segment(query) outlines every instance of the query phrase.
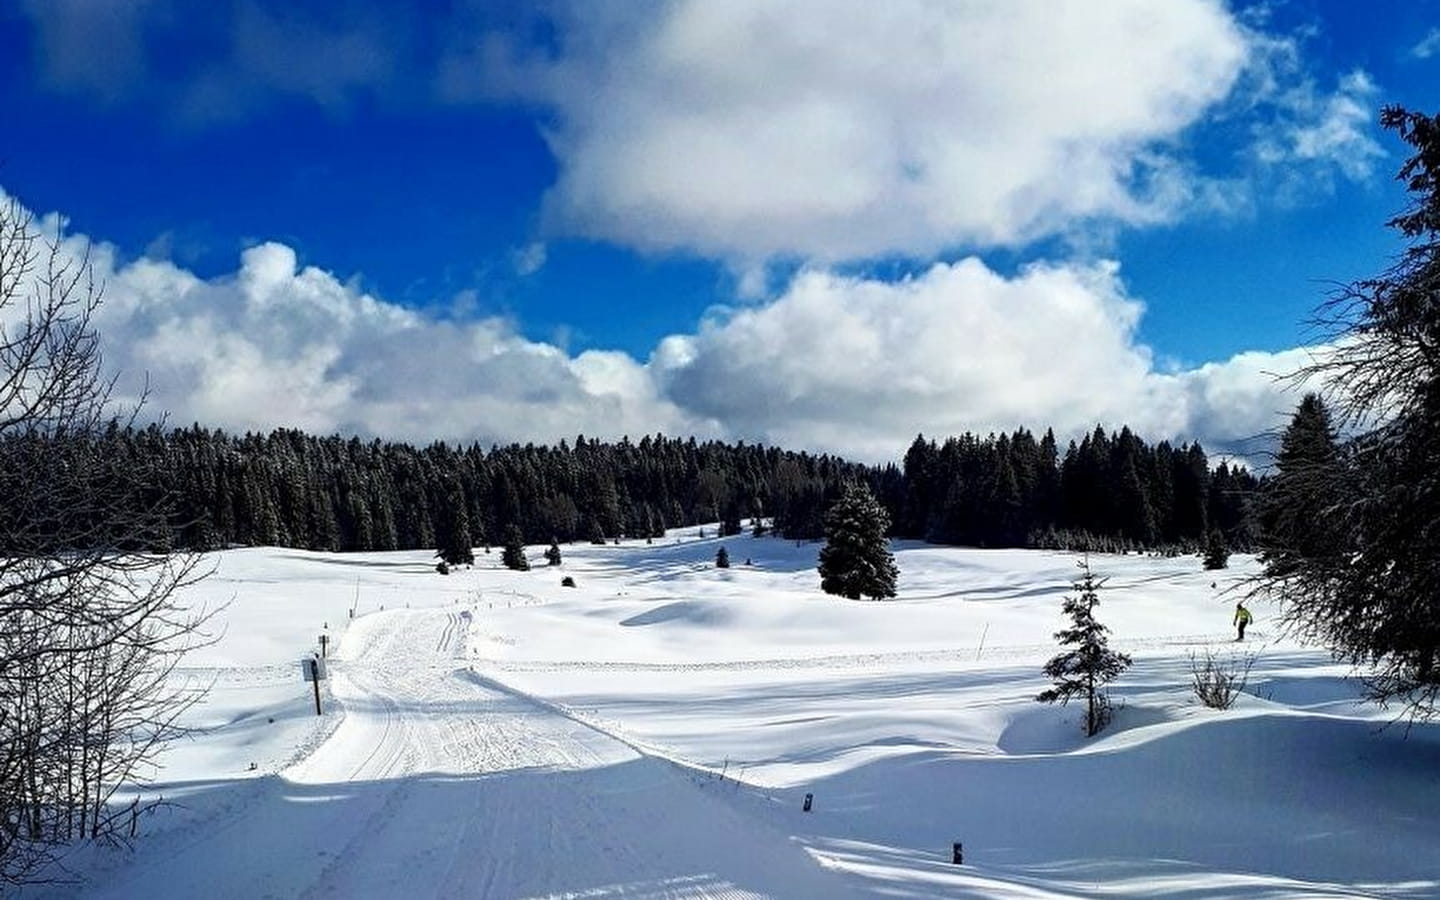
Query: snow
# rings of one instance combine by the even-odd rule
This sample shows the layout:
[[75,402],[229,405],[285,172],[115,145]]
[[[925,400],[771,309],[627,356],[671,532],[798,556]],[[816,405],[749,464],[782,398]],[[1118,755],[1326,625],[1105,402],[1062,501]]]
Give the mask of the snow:
[[[1075,554],[897,544],[898,599],[852,602],[819,592],[815,545],[767,537],[697,538],[693,528],[654,543],[564,546],[564,565],[518,573],[500,569],[498,551],[440,577],[428,553],[320,554],[269,548],[221,552],[188,599],[222,608],[217,642],[192,653],[181,676],[213,686],[206,701],[186,714],[197,734],[168,749],[147,793],[168,803],[142,821],[134,850],[80,847],[65,862],[81,882],[22,892],[27,897],[679,897],[1440,897],[1433,838],[1440,830],[1440,727],[1387,725],[1392,713],[1363,702],[1345,667],[1279,633],[1274,609],[1260,602],[1245,644],[1233,643],[1234,588],[1256,565],[1241,555],[1223,572],[1204,572],[1194,557],[1091,556],[1091,568],[1107,579],[1096,614],[1136,664],[1114,684],[1115,722],[1093,740],[1082,737],[1078,709],[1035,704],[1078,558]],[[1249,685],[1230,711],[1200,707],[1189,687],[1192,654],[1238,660],[1256,654]],[[297,660],[315,650],[320,633],[332,636],[319,718]],[[719,544],[730,550],[731,569],[712,566]],[[963,842],[965,865],[951,863],[952,843]]]

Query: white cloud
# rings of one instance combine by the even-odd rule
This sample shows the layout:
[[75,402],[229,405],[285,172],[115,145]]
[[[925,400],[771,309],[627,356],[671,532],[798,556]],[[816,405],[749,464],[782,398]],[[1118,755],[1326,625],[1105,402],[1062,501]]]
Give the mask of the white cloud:
[[788,4],[680,0],[634,10],[632,20],[617,26],[614,11],[578,4],[563,25],[561,59],[532,79],[559,114],[550,139],[562,172],[546,203],[550,223],[562,229],[652,250],[683,248],[741,260],[793,255],[824,261],[898,252],[925,257],[957,244],[1015,244],[1061,231],[1079,219],[1102,218],[1137,224],[1169,219],[1189,194],[1173,180],[1178,168],[1163,148],[1229,92],[1247,60],[1247,36],[1221,5],[1207,0],[980,4],[888,3]]
[[516,273],[522,276],[528,276],[534,274],[544,267],[547,260],[547,247],[544,242],[534,241],[512,252],[512,260]]
[[[797,449],[828,450],[871,461],[896,459],[918,431],[932,436],[1051,425],[1062,438],[1126,423],[1148,439],[1199,439],[1213,449],[1231,450],[1282,421],[1297,400],[1273,378],[1305,362],[1303,352],[1246,354],[1184,371],[1163,370],[1136,334],[1144,304],[1127,293],[1116,263],[1035,265],[1008,277],[973,258],[941,265],[897,283],[805,269],[772,301],[713,315],[694,331],[661,339],[644,364],[621,352],[592,350],[574,356],[558,346],[526,339],[505,319],[458,321],[392,305],[315,266],[304,266],[287,246],[267,242],[244,251],[234,273],[207,280],[165,261],[118,262],[111,247],[99,243],[91,256],[107,297],[97,321],[108,363],[122,371],[122,399],[132,398],[148,374],[152,414],[240,430],[288,426],[409,440],[554,441],[580,433],[605,438],[662,432],[760,441]],[[84,239],[72,236],[65,246],[76,252]]]
[[[573,358],[553,345],[527,340],[502,318],[460,322],[424,315],[366,294],[318,267],[300,265],[292,248],[269,242],[245,250],[234,273],[206,280],[171,263],[144,258],[120,263],[113,247],[99,242],[91,248],[91,262],[106,299],[95,320],[107,366],[120,373],[116,401],[127,407],[149,388],[148,413],[182,425],[194,421],[235,430],[297,427],[316,433],[355,433],[427,443],[433,439],[552,442],[577,433],[612,438],[658,430],[705,436],[717,433],[716,424],[690,416],[659,394],[644,367],[624,354],[588,352]],[[77,256],[87,244],[83,236],[69,236],[63,251]],[[38,224],[52,235],[61,221],[52,214]]]
[[1268,169],[1288,175],[1293,182],[1305,183],[1303,190],[1312,194],[1317,188],[1328,193],[1333,171],[1358,182],[1372,176],[1376,163],[1386,155],[1374,137],[1378,88],[1371,77],[1360,69],[1340,76],[1333,91],[1325,92],[1299,70],[1298,49],[1289,42],[1271,40],[1258,65],[1266,70],[1252,101],[1264,106],[1269,113],[1254,125],[1255,139],[1252,150],[1256,160]]
[[1440,53],[1440,27],[1430,29],[1430,32],[1410,50],[1410,55],[1418,59],[1428,59]]
[[[279,99],[304,98],[341,115],[361,101],[386,111],[521,100],[532,105],[559,165],[540,217],[548,233],[578,235],[649,251],[695,253],[729,263],[746,289],[766,282],[766,264],[778,259],[824,263],[892,255],[929,261],[972,248],[1022,245],[1058,235],[1092,246],[1117,229],[1171,222],[1190,215],[1243,212],[1262,202],[1298,202],[1330,190],[1334,178],[1368,179],[1380,153],[1367,112],[1376,88],[1361,71],[1321,88],[1306,57],[1307,34],[1276,34],[1262,5],[1236,13],[1220,0],[1017,0],[1005,3],[731,0],[665,0],[621,5],[565,0],[519,6],[464,0],[416,18],[374,0],[280,12],[255,0],[216,0],[202,17],[181,16],[173,0],[24,0],[23,10],[35,25],[37,62],[48,85],[116,102],[141,97],[171,118],[193,124],[248,117]],[[182,27],[204,36],[206,52],[157,58],[161,49],[182,39]],[[1203,136],[1208,154],[1203,167],[1195,146]]]
[[1127,424],[1149,439],[1200,439],[1214,447],[1235,448],[1279,422],[1296,401],[1273,376],[1293,369],[1303,354],[1247,354],[1180,373],[1159,372],[1151,351],[1134,336],[1144,306],[1126,293],[1115,264],[1035,266],[1007,279],[973,258],[952,265],[940,264],[907,282],[889,283],[812,271],[800,275],[776,302],[706,324],[696,335],[671,337],[650,359],[671,400],[694,414],[723,422],[731,434],[787,446],[819,447],[869,459],[896,459],[917,432],[933,435],[1054,426],[1060,436],[1077,436],[1098,425]]

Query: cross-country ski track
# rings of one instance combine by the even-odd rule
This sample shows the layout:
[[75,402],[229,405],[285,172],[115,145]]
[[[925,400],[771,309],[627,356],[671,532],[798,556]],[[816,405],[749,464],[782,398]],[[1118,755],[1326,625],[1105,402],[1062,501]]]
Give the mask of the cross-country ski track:
[[329,665],[330,694],[345,717],[328,738],[278,776],[256,780],[254,795],[216,813],[217,822],[152,837],[142,860],[113,872],[92,896],[168,898],[625,896],[650,898],[843,897],[851,890],[792,839],[717,795],[713,780],[636,751],[632,745],[514,691],[498,690],[470,671],[463,656],[470,614],[446,609],[399,610],[371,614],[353,622]]
[[[723,539],[739,566],[715,567],[719,539],[676,532],[660,544],[568,545],[562,567],[513,572],[491,557],[440,576],[428,551],[339,554],[271,548],[232,549],[208,556],[216,571],[186,592],[186,601],[219,609],[215,641],[190,651],[174,679],[210,689],[183,717],[190,735],[165,747],[147,781],[124,785],[112,808],[162,798],[126,846],[82,841],[66,852],[50,883],[19,889],[18,900],[293,898],[478,898],[484,900],[752,897],[813,900],[848,897],[1169,900],[1435,898],[1440,722],[1394,725],[1394,712],[1367,702],[1348,666],[1284,633],[1274,603],[1254,602],[1257,624],[1240,643],[1231,622],[1236,595],[1259,564],[1242,555],[1225,572],[1206,572],[1194,558],[1095,554],[1089,563],[1108,578],[1101,609],[1115,646],[1134,662],[1112,686],[1113,722],[1092,739],[1079,730],[1080,707],[1036,704],[1079,556],[1058,552],[895,545],[900,596],[887,603],[843,601],[817,589],[814,545],[751,535]],[[1194,669],[1204,660],[1248,676],[1231,709],[1208,709],[1193,696]],[[298,661],[323,647],[330,662],[319,717]]]

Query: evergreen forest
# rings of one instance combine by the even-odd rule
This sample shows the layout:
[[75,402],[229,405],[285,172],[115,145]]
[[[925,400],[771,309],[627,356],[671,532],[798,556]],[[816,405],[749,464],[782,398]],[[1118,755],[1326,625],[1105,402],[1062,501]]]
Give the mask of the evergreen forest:
[[[554,446],[512,445],[488,449],[435,443],[425,447],[337,436],[317,437],[292,429],[237,435],[198,426],[172,430],[116,427],[92,437],[9,435],[4,440],[26,444],[0,460],[44,453],[53,464],[100,462],[115,471],[146,472],[136,509],[170,504],[169,549],[201,549],[268,544],[327,552],[499,545],[513,524],[531,544],[660,537],[665,529],[719,522],[722,535],[764,518],[784,539],[822,538],[825,512],[851,483],[866,483],[892,521],[891,536],[941,543],[990,547],[1194,551],[1216,530],[1233,549],[1247,549],[1252,541],[1247,509],[1258,482],[1246,469],[1222,463],[1212,467],[1200,445],[1147,444],[1125,427],[1113,436],[1100,427],[1062,450],[1048,430],[1038,441],[1028,429],[983,438],[968,434],[938,442],[917,436],[900,465],[867,466],[833,457],[755,445],[652,436],[612,443],[581,437]],[[0,516],[23,516],[36,529],[56,517],[43,510],[4,507]]]

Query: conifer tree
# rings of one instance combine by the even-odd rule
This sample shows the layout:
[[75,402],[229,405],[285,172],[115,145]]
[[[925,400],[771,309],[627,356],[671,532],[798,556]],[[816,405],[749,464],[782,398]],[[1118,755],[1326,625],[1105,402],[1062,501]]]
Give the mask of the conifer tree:
[[888,544],[889,516],[876,500],[867,486],[852,484],[826,514],[824,520],[827,543],[818,556],[822,591],[856,600],[866,597],[881,599],[895,596],[898,571]]
[[562,562],[562,555],[558,543],[552,540],[552,544],[544,554],[549,566],[559,566]]
[[1256,499],[1256,522],[1259,534],[1260,560],[1264,565],[1264,578],[1275,580],[1287,579],[1304,570],[1316,571],[1344,565],[1348,542],[1335,526],[1343,516],[1344,502],[1350,492],[1329,410],[1321,397],[1312,393],[1303,397],[1281,439],[1273,471]]
[[1063,611],[1071,620],[1071,626],[1054,634],[1059,644],[1073,648],[1054,656],[1044,667],[1044,672],[1056,685],[1037,696],[1038,702],[1067,704],[1074,697],[1084,698],[1086,705],[1084,729],[1087,736],[1094,736],[1109,722],[1111,709],[1105,685],[1131,665],[1128,655],[1109,650],[1107,636],[1109,629],[1094,618],[1094,608],[1099,602],[1098,594],[1106,579],[1097,580],[1085,559],[1079,564],[1082,574],[1072,585],[1076,595],[1065,597]]
[[505,528],[505,541],[502,556],[502,564],[507,568],[519,571],[528,571],[530,566],[525,553],[523,535],[518,525],[512,523]]
[[[1415,150],[1396,176],[1412,194],[1411,206],[1388,222],[1408,243],[1396,262],[1378,276],[1341,288],[1320,311],[1321,324],[1331,326],[1330,350],[1302,373],[1326,385],[1336,399],[1340,425],[1355,434],[1343,444],[1343,464],[1329,481],[1330,513],[1320,540],[1343,536],[1342,544],[1304,549],[1302,532],[1291,532],[1287,545],[1266,546],[1267,574],[1264,586],[1283,601],[1286,621],[1303,635],[1326,642],[1338,656],[1369,667],[1368,692],[1380,702],[1401,701],[1412,718],[1428,719],[1440,712],[1440,473],[1440,359],[1435,350],[1440,332],[1440,308],[1436,302],[1440,273],[1440,118],[1391,106],[1383,110],[1379,121]],[[1268,534],[1286,541],[1284,527]]]
[[439,545],[435,556],[450,565],[474,564],[474,557],[469,516],[465,506],[463,494],[456,485],[454,493],[447,493],[437,536]]
[[729,568],[730,564],[729,553],[722,545],[718,550],[716,555],[715,564],[717,568]]
[[1203,561],[1203,565],[1206,570],[1217,570],[1226,568],[1228,563],[1229,550],[1222,532],[1218,529],[1212,529],[1208,534]]
[[719,532],[719,537],[726,537],[740,534],[742,529],[740,506],[737,501],[732,500],[726,504],[720,519]]

